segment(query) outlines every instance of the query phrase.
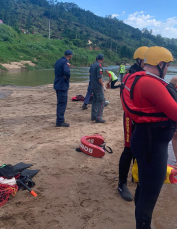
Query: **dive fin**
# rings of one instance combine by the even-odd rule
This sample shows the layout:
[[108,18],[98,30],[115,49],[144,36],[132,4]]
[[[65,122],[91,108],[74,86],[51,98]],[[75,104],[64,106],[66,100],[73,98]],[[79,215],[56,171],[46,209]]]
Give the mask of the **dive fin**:
[[14,170],[16,173],[21,172],[26,169],[34,165],[32,164],[26,164],[22,162],[19,163],[13,166]]
[[20,175],[20,177],[27,177],[32,178],[41,170],[34,170],[26,169],[22,171]]
[[[18,181],[20,180],[21,181],[24,183],[27,183],[27,186],[30,188],[34,186],[35,184],[35,182],[31,179],[41,170],[32,170],[26,169],[22,171],[19,178],[18,177]],[[25,190],[25,186],[24,188],[21,184],[20,186],[20,182],[18,182],[19,189],[19,190],[23,187]]]

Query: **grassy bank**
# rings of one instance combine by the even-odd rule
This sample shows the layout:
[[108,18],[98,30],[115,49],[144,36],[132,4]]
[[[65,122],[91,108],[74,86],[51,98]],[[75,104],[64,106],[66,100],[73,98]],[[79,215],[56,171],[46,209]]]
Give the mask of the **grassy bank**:
[[119,64],[121,60],[118,55],[116,55],[108,50],[107,51],[99,50],[92,50],[76,47],[72,42],[67,39],[60,40],[48,39],[43,37],[39,34],[29,34],[17,33],[14,29],[4,24],[0,26],[0,64],[4,63],[8,63],[14,61],[29,60],[36,64],[36,68],[49,68],[53,67],[57,59],[61,57],[66,49],[70,49],[74,52],[74,56],[71,62],[72,65],[77,66],[89,66],[94,61],[97,54],[101,52],[105,55],[105,65],[115,64]]

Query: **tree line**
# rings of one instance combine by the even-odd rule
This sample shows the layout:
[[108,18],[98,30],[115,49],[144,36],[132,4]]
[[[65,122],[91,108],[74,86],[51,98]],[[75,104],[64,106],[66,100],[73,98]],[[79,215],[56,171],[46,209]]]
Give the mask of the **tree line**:
[[[20,28],[24,28],[30,31],[34,31],[39,33],[48,38],[48,21],[51,20],[51,38],[56,39],[67,39],[72,42],[76,46],[86,48],[99,48],[111,52],[117,53],[122,58],[126,58],[131,59],[134,51],[137,48],[141,46],[151,46],[156,45],[165,47],[172,51],[174,57],[177,57],[177,39],[171,39],[163,38],[160,34],[156,36],[152,35],[152,31],[148,31],[147,27],[142,30],[136,29],[124,23],[120,20],[116,18],[112,18],[110,15],[105,17],[100,17],[87,10],[82,9],[74,3],[67,3],[59,2],[56,0],[5,0],[0,0],[0,19],[17,30]],[[89,39],[93,43],[87,44]]]

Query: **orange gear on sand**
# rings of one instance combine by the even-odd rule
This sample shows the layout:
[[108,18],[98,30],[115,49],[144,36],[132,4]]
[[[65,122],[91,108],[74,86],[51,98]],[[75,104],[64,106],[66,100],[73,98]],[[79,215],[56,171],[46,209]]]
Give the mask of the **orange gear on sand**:
[[110,89],[110,86],[109,82],[106,84],[106,88],[109,89]]
[[0,207],[2,206],[8,201],[10,194],[13,196],[15,196],[18,190],[18,186],[16,185],[12,185],[12,186],[5,184],[0,184]]

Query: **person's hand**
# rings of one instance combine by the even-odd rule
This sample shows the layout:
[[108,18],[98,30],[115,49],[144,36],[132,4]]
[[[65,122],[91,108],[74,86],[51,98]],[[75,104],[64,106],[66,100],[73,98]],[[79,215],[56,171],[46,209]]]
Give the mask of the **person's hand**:
[[177,84],[177,76],[175,76],[171,79],[170,83],[174,84],[175,88]]
[[106,91],[106,88],[104,84],[103,87],[103,91]]
[[177,167],[177,161],[174,166]]

